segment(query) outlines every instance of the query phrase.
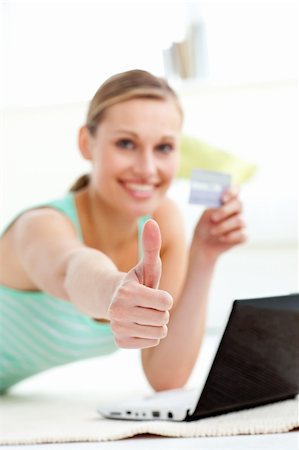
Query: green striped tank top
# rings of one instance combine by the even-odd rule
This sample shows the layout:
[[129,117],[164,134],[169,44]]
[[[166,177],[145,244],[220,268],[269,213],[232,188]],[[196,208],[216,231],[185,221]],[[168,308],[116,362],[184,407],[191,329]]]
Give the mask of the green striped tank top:
[[[99,323],[78,311],[72,303],[56,298],[44,292],[36,291],[23,291],[10,288],[0,285],[0,393],[22,380],[44,370],[78,360],[95,357],[111,353],[117,350],[110,325],[106,323]],[[76,228],[79,238],[82,239],[82,235],[76,209],[73,193],[68,193],[65,197],[42,206],[50,206],[64,213],[72,222]],[[143,226],[148,217],[146,216],[139,219],[138,226],[139,250],[140,257],[140,242]]]

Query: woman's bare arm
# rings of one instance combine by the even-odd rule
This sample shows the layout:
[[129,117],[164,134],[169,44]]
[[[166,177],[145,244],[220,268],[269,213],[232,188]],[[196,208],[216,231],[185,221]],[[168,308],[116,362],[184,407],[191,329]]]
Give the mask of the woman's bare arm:
[[15,286],[9,283],[11,287],[19,288],[18,279],[28,279],[30,290],[41,290],[59,298],[73,302],[81,311],[95,318],[108,318],[108,309],[114,291],[123,277],[111,260],[104,254],[99,251],[86,247],[76,236],[76,232],[70,221],[60,213],[52,209],[43,208],[30,211],[20,216],[2,238],[2,242],[0,246],[0,260],[5,266],[5,260],[12,257],[17,263],[1,275],[3,283],[6,279],[14,282]]
[[35,289],[45,291],[59,298],[70,301],[81,311],[93,318],[110,320],[116,343],[122,348],[144,348],[157,345],[167,335],[168,311],[173,303],[169,293],[157,289],[160,273],[159,253],[160,249],[160,233],[156,223],[145,224],[143,240],[144,259],[127,273],[120,272],[111,260],[100,251],[86,247],[77,239],[74,227],[62,214],[50,209],[43,209],[29,212],[20,217],[11,228],[6,236],[6,244],[0,248],[0,261],[11,252],[22,270],[16,275],[16,279],[25,273],[28,279]]

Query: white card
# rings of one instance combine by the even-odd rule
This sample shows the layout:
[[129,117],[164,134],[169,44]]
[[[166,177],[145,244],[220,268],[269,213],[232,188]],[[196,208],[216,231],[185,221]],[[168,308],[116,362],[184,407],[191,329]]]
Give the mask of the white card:
[[191,182],[191,188],[190,192],[189,203],[195,204],[199,204],[211,207],[219,207],[222,203],[221,198],[225,190],[230,186],[231,182],[231,175],[226,173],[211,171],[200,169],[193,169],[192,173]]

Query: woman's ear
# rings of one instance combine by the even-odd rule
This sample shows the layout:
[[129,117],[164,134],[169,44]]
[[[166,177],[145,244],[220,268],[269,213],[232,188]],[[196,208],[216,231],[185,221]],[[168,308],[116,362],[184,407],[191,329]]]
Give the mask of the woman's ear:
[[81,155],[82,155],[84,159],[89,160],[91,160],[91,137],[89,131],[86,126],[82,126],[79,131],[78,139],[78,143]]

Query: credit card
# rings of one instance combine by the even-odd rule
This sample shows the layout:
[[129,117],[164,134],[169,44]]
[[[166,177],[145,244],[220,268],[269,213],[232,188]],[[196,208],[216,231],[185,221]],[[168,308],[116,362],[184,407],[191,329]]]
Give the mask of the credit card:
[[191,186],[189,199],[189,203],[194,204],[199,204],[211,207],[219,207],[222,203],[221,198],[225,190],[230,186],[231,182],[231,175],[226,173],[205,170],[203,169],[193,169],[191,179]]

